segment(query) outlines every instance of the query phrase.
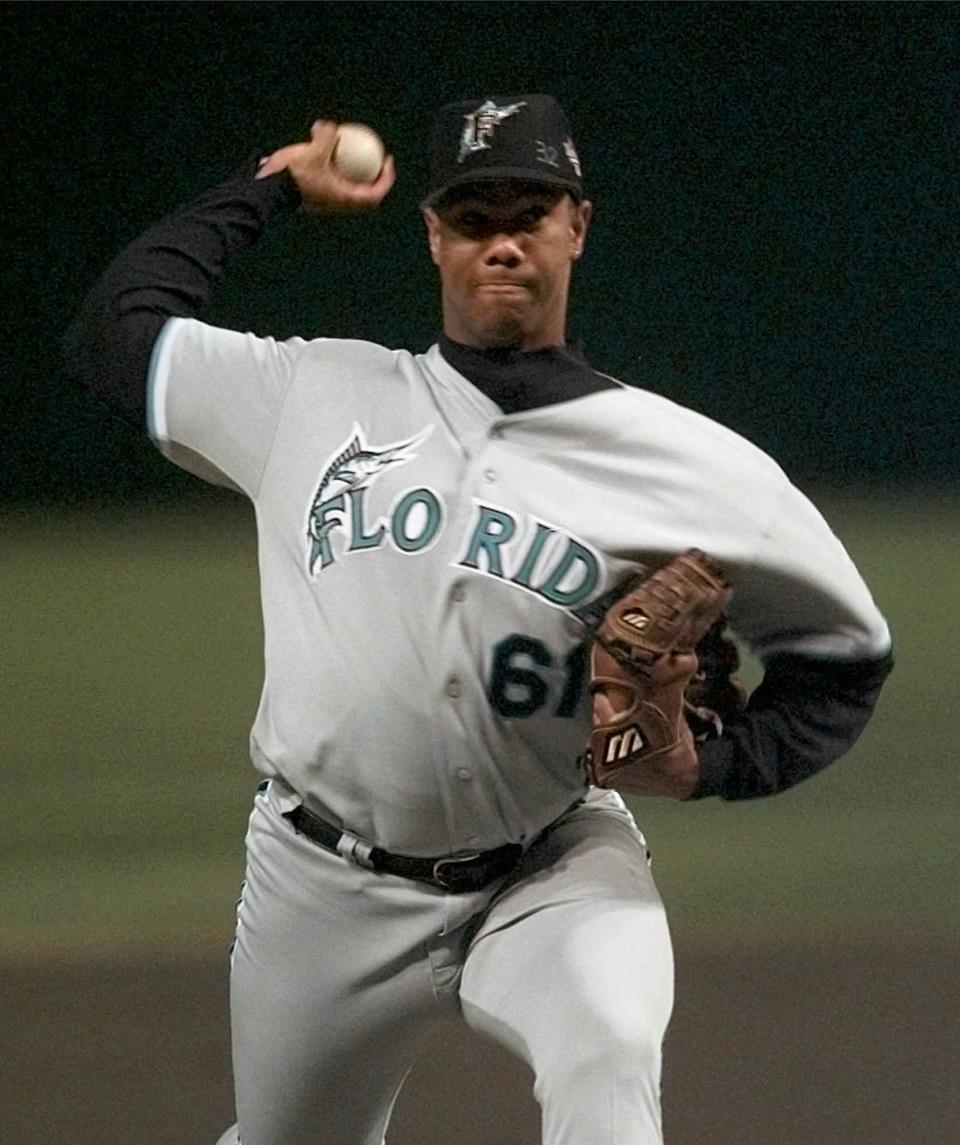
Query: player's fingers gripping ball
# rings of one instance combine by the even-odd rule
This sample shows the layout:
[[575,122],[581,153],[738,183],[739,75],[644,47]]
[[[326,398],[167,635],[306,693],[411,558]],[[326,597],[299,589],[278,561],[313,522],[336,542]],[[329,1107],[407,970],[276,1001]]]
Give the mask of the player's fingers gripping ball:
[[[617,772],[628,765],[659,762],[675,753],[696,756],[696,740],[721,733],[723,721],[742,709],[746,693],[732,675],[740,664],[736,646],[723,632],[723,616],[733,592],[720,569],[701,551],[693,549],[676,557],[642,581],[632,584],[609,608],[598,629],[591,650],[592,731],[585,759],[590,781],[598,786],[616,786]],[[700,648],[705,652],[703,665],[698,658]]]
[[333,163],[339,173],[352,182],[361,183],[373,183],[379,175],[384,163],[386,155],[384,144],[376,132],[364,124],[344,123],[337,126],[331,157]]

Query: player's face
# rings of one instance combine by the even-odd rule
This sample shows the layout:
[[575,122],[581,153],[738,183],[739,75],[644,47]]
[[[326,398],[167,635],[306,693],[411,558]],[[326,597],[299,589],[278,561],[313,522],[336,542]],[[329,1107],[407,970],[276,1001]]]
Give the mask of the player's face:
[[571,265],[581,252],[592,208],[588,202],[576,204],[566,195],[540,185],[508,182],[475,185],[434,209],[425,209],[431,255],[440,272],[444,326],[446,336],[465,345],[533,350],[564,343]]

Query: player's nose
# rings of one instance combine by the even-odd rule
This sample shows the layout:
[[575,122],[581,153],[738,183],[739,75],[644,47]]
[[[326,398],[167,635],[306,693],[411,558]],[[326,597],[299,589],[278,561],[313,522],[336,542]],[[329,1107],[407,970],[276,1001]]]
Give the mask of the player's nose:
[[485,263],[490,266],[516,267],[524,258],[523,248],[516,236],[505,233],[493,235],[489,242],[485,254]]

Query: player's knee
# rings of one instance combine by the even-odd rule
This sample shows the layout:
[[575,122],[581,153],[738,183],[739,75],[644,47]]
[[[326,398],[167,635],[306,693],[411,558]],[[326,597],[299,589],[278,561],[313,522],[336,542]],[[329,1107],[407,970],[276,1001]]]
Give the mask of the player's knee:
[[652,1080],[659,1084],[662,1053],[662,1038],[659,1031],[643,1030],[628,1030],[598,1026],[585,1038],[566,1044],[537,1070],[537,1087],[545,1096],[549,1093],[581,1092],[585,1079],[595,1078],[613,1080],[624,1086],[639,1085],[645,1088]]
[[627,1036],[614,1034],[607,1039],[592,1036],[578,1045],[567,1044],[567,1054],[557,1053],[536,1075],[534,1092],[542,1112],[545,1140],[561,1142],[614,1141],[627,1140],[662,1145],[660,1111],[661,1049],[659,1037],[635,1031]]

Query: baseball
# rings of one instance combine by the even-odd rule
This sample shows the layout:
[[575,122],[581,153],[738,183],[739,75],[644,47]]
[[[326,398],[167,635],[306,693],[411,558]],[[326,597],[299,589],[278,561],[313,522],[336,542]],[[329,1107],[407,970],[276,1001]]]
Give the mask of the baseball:
[[385,157],[385,150],[382,140],[372,129],[362,124],[346,123],[339,126],[332,154],[333,163],[341,174],[354,182],[367,183],[373,182],[380,173]]

